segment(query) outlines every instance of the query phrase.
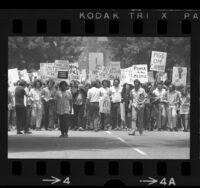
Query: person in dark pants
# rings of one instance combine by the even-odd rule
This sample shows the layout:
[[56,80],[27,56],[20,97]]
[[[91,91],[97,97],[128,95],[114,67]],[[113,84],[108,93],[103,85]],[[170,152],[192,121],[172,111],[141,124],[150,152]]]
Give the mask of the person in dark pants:
[[60,129],[61,133],[60,137],[68,137],[68,129],[69,117],[71,113],[72,109],[72,95],[70,91],[71,90],[67,90],[68,86],[68,85],[65,81],[61,81],[59,85],[60,89],[60,91],[57,91],[56,96],[55,94],[55,99],[57,102],[57,112],[60,124]]
[[73,111],[71,115],[70,116],[70,129],[73,130],[77,130],[78,128],[78,120],[77,116],[79,109],[79,107],[75,104],[75,100],[78,93],[78,85],[76,81],[74,80],[72,80],[70,84],[70,90],[72,94],[72,105]]
[[24,134],[20,131],[23,129],[25,134],[29,134],[32,132],[29,132],[28,127],[26,121],[26,108],[24,104],[24,97],[27,95],[25,91],[26,82],[23,80],[22,79],[19,83],[19,84],[15,89],[15,104],[16,118],[17,130],[17,134]]
[[113,83],[113,87],[110,88],[111,92],[111,123],[112,129],[117,130],[121,129],[120,128],[121,122],[120,107],[120,103],[122,98],[122,88],[120,85],[119,87],[120,81],[119,79],[114,79]]
[[43,88],[42,93],[41,91],[41,96],[43,100],[44,112],[44,118],[45,130],[54,129],[55,123],[55,103],[54,98],[56,91],[55,86],[54,88],[55,82],[53,79],[49,79],[47,82],[47,87]]
[[78,92],[74,95],[73,108],[74,106],[74,113],[75,127],[78,127],[78,130],[83,131],[85,128],[84,121],[85,123],[84,112],[86,99],[87,95],[84,90],[84,88],[82,84],[79,84],[78,88]]

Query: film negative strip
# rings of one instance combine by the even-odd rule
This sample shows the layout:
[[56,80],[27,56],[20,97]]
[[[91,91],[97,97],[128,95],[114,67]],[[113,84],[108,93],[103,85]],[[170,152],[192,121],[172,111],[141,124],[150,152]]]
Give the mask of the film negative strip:
[[0,185],[49,185],[78,186],[96,185],[157,186],[169,186],[200,185],[199,95],[200,45],[200,10],[192,10],[120,10],[44,10],[0,10],[0,72],[1,81],[0,150]]

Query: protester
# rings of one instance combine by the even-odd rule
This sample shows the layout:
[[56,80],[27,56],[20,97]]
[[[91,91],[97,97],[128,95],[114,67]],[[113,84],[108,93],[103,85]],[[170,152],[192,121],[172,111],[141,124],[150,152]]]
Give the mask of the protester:
[[169,86],[169,90],[167,91],[166,92],[163,99],[164,100],[162,101],[167,103],[167,112],[168,122],[170,130],[171,131],[178,131],[177,126],[176,128],[177,114],[177,109],[179,102],[180,98],[179,100],[179,95],[177,91],[176,92],[174,84],[170,84]]
[[27,83],[23,80],[20,80],[19,84],[15,89],[15,106],[16,116],[17,130],[17,134],[24,134],[20,131],[23,130],[24,130],[24,133],[29,134],[31,133],[28,129],[26,122],[26,110],[24,102],[25,96],[27,95],[24,88],[25,88],[26,84]]
[[107,119],[111,119],[109,118],[110,116],[110,110],[111,106],[110,105],[110,96],[111,92],[109,87],[108,86],[109,84],[107,80],[103,80],[102,83],[102,87],[98,90],[100,90],[100,99],[99,101],[100,109],[99,113],[100,111],[101,125],[101,130],[105,130],[106,129],[105,126],[105,122]]
[[97,89],[97,82],[95,81],[93,81],[91,85],[91,88],[88,90],[87,97],[88,110],[89,116],[89,125],[88,129],[94,129],[96,131],[100,130],[99,129],[99,107],[100,91],[98,87]]
[[70,84],[70,92],[71,90],[73,100],[71,101],[73,101],[72,106],[72,114],[70,116],[70,126],[71,130],[77,130],[78,128],[78,126],[77,121],[78,121],[77,117],[79,108],[75,103],[75,99],[77,95],[78,91],[78,83],[74,80],[72,80]]
[[145,91],[141,86],[141,85],[140,81],[136,79],[135,81],[134,79],[134,87],[131,92],[129,108],[130,110],[132,107],[132,113],[131,132],[129,132],[129,135],[135,135],[136,129],[136,122],[138,123],[138,127],[139,133],[141,136],[143,133],[143,120],[144,106],[147,95]]
[[72,96],[71,92],[68,88],[68,84],[64,81],[61,81],[59,85],[60,90],[56,92],[55,99],[57,102],[57,108],[56,108],[59,119],[60,125],[60,129],[61,133],[60,137],[62,138],[64,137],[68,137],[69,118],[70,113],[71,115],[72,107]]
[[121,121],[120,108],[120,103],[122,98],[121,93],[122,95],[122,87],[118,84],[120,84],[120,80],[118,79],[114,79],[113,84],[114,85],[110,88],[111,94],[111,125],[113,130],[120,130]]
[[133,88],[134,87],[130,84],[126,83],[123,85],[122,94],[122,98],[121,102],[122,102],[124,106],[125,122],[124,121],[125,125],[125,128],[130,129],[131,127],[131,109],[129,109],[130,95],[131,91]]
[[85,104],[87,95],[84,89],[84,88],[83,84],[79,84],[78,86],[78,90],[77,91],[74,95],[74,119],[75,127],[79,129],[77,130],[83,131],[85,128],[85,122],[86,124],[84,116]]
[[44,108],[44,120],[45,130],[48,130],[55,129],[55,119],[56,113],[55,108],[56,106],[54,98],[56,93],[56,88],[54,87],[55,83],[55,81],[53,79],[49,79],[47,82],[47,86],[42,89],[41,95]]
[[30,127],[32,126],[31,123],[32,119],[31,121],[32,111],[32,101],[30,97],[30,92],[32,87],[33,86],[29,83],[25,89],[26,93],[28,94],[26,98],[26,121],[27,125],[29,128],[33,128],[34,127]]
[[163,99],[166,91],[163,87],[163,83],[161,80],[159,83],[158,81],[157,87],[153,92],[153,93],[155,96],[155,104],[154,102],[156,113],[156,122],[158,131],[161,131],[162,127],[164,129],[166,118],[166,113],[164,104]]
[[12,126],[10,123],[11,110],[13,107],[13,102],[12,95],[11,91],[8,90],[8,131],[12,130],[11,129],[11,125]]
[[147,83],[146,84],[144,88],[147,95],[144,108],[144,114],[145,114],[143,119],[144,123],[144,129],[147,130],[152,131],[154,126],[153,127],[154,123],[154,110],[155,112],[154,107],[153,100],[151,100],[155,98],[155,94],[154,96],[152,89],[153,91],[153,87],[151,83],[149,82]]
[[181,92],[180,103],[180,112],[181,124],[183,125],[184,131],[185,132],[187,132],[189,130],[188,126],[188,122],[190,107],[190,96],[186,88],[183,88]]
[[29,96],[30,94],[30,99],[32,102],[32,123],[31,123],[34,129],[36,126],[36,130],[41,130],[42,114],[43,110],[43,106],[41,97],[42,87],[42,81],[40,79],[36,79],[33,84],[33,88],[30,91]]

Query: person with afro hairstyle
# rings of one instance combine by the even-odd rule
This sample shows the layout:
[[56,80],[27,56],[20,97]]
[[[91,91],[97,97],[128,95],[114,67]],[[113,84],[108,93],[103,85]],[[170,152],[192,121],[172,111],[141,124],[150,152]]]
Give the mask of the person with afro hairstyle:
[[47,130],[55,128],[54,126],[55,126],[56,113],[55,108],[56,108],[56,104],[54,98],[56,93],[55,82],[53,79],[49,79],[47,82],[47,87],[43,88],[41,93],[44,109],[44,121],[45,129]]
[[33,88],[31,89],[29,94],[30,98],[30,99],[32,102],[32,112],[31,114],[32,118],[31,116],[32,121],[31,122],[32,126],[36,126],[36,130],[41,130],[41,125],[43,109],[43,106],[41,98],[42,86],[42,81],[40,79],[36,79],[33,84]]

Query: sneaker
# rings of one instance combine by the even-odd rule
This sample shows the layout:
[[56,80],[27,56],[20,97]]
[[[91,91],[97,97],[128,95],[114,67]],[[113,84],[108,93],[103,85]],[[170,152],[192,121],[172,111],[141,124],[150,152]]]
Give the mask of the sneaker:
[[60,135],[59,138],[64,138],[65,135]]
[[19,131],[19,132],[16,133],[18,134],[23,134],[23,133]]

